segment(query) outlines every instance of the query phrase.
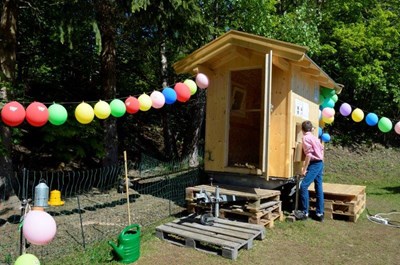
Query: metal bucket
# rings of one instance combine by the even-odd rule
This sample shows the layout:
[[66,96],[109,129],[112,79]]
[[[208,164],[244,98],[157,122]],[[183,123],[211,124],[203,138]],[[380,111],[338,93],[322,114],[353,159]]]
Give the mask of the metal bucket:
[[35,192],[34,205],[36,207],[48,207],[49,189],[49,188],[44,182],[40,182],[35,188]]

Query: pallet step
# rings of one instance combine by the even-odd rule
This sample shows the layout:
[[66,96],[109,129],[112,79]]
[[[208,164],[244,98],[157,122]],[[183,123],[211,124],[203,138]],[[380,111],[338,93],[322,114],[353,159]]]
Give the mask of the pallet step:
[[[328,183],[323,183],[324,199],[329,200],[347,202],[355,201],[359,200],[359,196],[361,196],[365,194],[366,188],[366,186],[353,185],[342,184]],[[314,183],[312,183],[309,188],[308,191],[309,189],[310,196],[315,196],[315,190]]]
[[[325,218],[327,219],[340,220],[352,222],[356,222],[365,209],[366,205],[365,204],[358,210],[360,211],[355,214],[351,214],[343,212],[337,211],[335,211],[325,210]],[[310,212],[315,212],[315,207],[310,207]]]
[[[280,191],[264,189],[243,187],[222,185],[219,188],[219,192],[221,196],[225,196],[229,202],[233,202],[241,204],[245,206],[249,210],[253,211],[257,211],[265,207],[265,203],[273,200],[278,201],[280,200]],[[191,202],[195,202],[196,194],[202,190],[210,193],[214,195],[216,186],[204,185],[200,185],[192,187],[186,187],[186,201]]]
[[[356,215],[365,204],[366,202],[366,194],[364,193],[357,197],[357,200],[352,201],[348,202],[345,202],[337,200],[333,200],[325,199],[324,201],[324,205],[325,211],[336,212],[340,213],[340,212],[349,214],[350,215]],[[310,197],[310,204],[311,206],[315,206],[316,201],[316,197]]]
[[156,227],[156,236],[171,243],[192,248],[201,251],[214,254],[217,254],[230,259],[236,260],[240,249],[252,249],[254,239],[261,240],[265,239],[265,229],[263,226],[251,224],[247,224],[216,218],[212,226],[204,225],[200,223],[199,218],[194,215],[191,215]]
[[262,225],[271,228],[274,226],[274,221],[278,220],[282,222],[284,218],[283,213],[281,209],[281,202],[279,201],[275,205],[257,212],[252,212],[242,211],[235,209],[220,209],[220,217],[225,218],[230,220],[234,220],[238,221],[245,222],[252,224]]
[[[324,199],[324,204],[325,218],[328,219],[344,220],[354,222],[356,222],[364,210],[366,205],[366,186],[352,185],[343,184],[327,183],[323,183]],[[309,188],[310,200],[310,211],[315,211],[316,200],[315,196],[314,185],[313,183]]]

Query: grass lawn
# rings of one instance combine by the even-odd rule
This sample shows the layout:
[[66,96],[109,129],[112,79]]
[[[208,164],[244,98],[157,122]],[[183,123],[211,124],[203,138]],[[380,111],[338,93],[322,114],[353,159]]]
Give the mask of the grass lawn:
[[[188,248],[176,246],[155,237],[155,227],[161,223],[165,223],[174,219],[163,220],[151,227],[146,227],[142,230],[141,247],[141,256],[135,264],[142,265],[156,265],[188,264],[192,265],[231,264],[364,264],[400,264],[400,229],[377,224],[368,221],[365,210],[356,223],[337,220],[326,220],[322,223],[311,220],[294,222],[277,222],[274,228],[267,230],[267,237],[263,241],[254,240],[254,246],[249,250],[240,249],[238,259],[234,261]],[[400,169],[399,165],[400,151],[378,147],[372,150],[360,148],[353,150],[332,147],[328,145],[326,152],[325,182],[346,184],[363,185],[367,187],[366,209],[372,214],[400,211]],[[107,242],[101,242],[97,245],[89,247],[85,252],[79,251],[60,259],[45,264],[60,264],[64,265],[75,264],[121,264],[112,260],[111,249]],[[390,219],[400,222],[400,214],[395,214]]]

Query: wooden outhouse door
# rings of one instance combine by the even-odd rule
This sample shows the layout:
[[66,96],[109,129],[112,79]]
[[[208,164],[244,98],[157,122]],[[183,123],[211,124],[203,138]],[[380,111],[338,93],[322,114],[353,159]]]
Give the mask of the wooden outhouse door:
[[230,71],[230,105],[228,141],[228,150],[227,154],[228,158],[228,167],[254,169],[254,173],[267,176],[268,170],[268,154],[270,122],[271,102],[271,93],[272,61],[270,60],[272,52],[265,55],[265,66]]

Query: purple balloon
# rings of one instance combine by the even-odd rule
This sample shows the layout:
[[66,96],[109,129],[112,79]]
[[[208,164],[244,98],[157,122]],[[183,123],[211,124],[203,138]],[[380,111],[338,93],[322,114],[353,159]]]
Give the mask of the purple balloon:
[[343,103],[340,108],[340,112],[343,116],[347,116],[351,114],[352,110],[351,106],[347,103]]

